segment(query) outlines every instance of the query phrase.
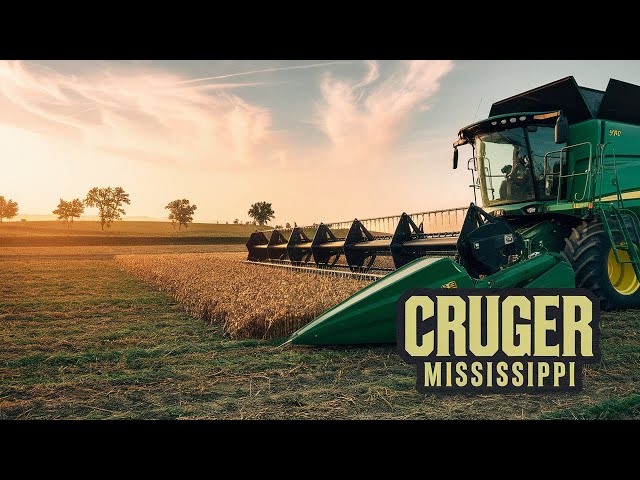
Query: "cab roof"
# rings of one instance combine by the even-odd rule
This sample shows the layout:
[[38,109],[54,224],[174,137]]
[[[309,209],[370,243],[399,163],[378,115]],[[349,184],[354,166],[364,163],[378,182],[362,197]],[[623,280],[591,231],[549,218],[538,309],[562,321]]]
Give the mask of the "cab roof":
[[614,79],[610,79],[605,91],[579,86],[572,75],[564,78],[496,102],[491,107],[489,118],[465,127],[459,131],[459,139],[453,147],[464,144],[478,131],[493,124],[500,128],[499,122],[506,118],[508,123],[504,124],[504,128],[509,128],[511,118],[525,117],[528,122],[532,117],[549,114],[556,118],[561,113],[573,124],[592,119],[612,120],[640,126],[640,86]]
[[564,78],[494,103],[490,112],[490,117],[515,112],[523,112],[561,110],[572,124],[595,118],[600,119],[617,121],[640,125],[640,86],[614,79],[610,79],[605,91],[579,86],[573,76]]

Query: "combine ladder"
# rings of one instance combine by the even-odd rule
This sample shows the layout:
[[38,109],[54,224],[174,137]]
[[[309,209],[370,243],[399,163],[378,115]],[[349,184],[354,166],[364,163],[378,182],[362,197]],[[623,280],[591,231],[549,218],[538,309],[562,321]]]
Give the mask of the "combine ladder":
[[[609,239],[617,262],[621,264],[626,263],[632,264],[636,276],[640,281],[640,260],[637,249],[634,245],[631,232],[636,239],[640,239],[640,221],[634,212],[625,208],[619,184],[614,146],[610,142],[598,146],[600,150],[599,160],[594,175],[597,185],[598,194],[594,195],[593,207],[602,220],[603,227]],[[613,172],[611,182],[616,188],[616,202],[602,202],[602,193],[605,170]],[[612,155],[612,162],[606,163],[605,150],[611,145]],[[621,260],[619,251],[626,251],[628,255],[628,260]],[[614,232],[619,232],[619,235],[614,235]]]

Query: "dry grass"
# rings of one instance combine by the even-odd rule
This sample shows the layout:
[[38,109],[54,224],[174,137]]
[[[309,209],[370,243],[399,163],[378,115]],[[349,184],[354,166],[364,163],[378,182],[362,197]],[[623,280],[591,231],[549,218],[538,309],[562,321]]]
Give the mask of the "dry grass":
[[247,256],[243,253],[214,253],[208,254],[152,255],[126,255],[116,257],[117,264],[161,290],[171,293],[186,309],[190,314],[208,321],[220,323],[224,331],[233,338],[280,338],[288,335],[307,323],[325,310],[337,304],[365,286],[368,282],[351,278],[318,275],[270,268],[266,266],[248,265],[242,262]]

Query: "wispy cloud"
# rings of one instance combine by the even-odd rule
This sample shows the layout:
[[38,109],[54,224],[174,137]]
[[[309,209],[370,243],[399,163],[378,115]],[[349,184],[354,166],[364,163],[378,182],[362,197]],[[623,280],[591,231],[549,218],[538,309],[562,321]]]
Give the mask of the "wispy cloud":
[[333,148],[332,157],[344,162],[374,161],[383,157],[388,153],[414,113],[428,109],[428,101],[438,91],[440,79],[452,69],[453,63],[449,61],[413,61],[403,62],[396,71],[382,78],[378,63],[370,61],[365,75],[360,80],[350,80],[338,79],[327,73],[321,84],[322,99],[318,107],[318,125],[330,140]]
[[0,122],[50,134],[59,139],[65,135],[81,139],[86,146],[157,161],[182,162],[249,163],[258,155],[271,155],[270,148],[277,142],[271,130],[271,111],[267,108],[249,103],[233,92],[237,88],[257,85],[257,83],[225,83],[202,79],[196,84],[185,83],[184,77],[170,72],[117,70],[99,71],[77,75],[65,75],[48,68],[34,66],[18,61],[2,61],[0,65]]
[[333,62],[329,62],[283,67],[278,67],[234,73],[217,76],[199,78],[182,81],[181,83],[186,84],[207,81],[224,79],[233,77],[280,71],[319,68],[334,65],[347,65],[353,63],[346,61],[335,61]]
[[359,83],[354,86],[354,89],[357,89],[365,87],[371,84],[376,81],[379,77],[380,73],[379,72],[379,66],[378,62],[369,60],[366,63],[368,67],[368,71],[365,77]]
[[[131,214],[163,216],[165,200],[186,196],[198,204],[198,221],[244,218],[249,204],[262,198],[274,203],[280,221],[312,222],[424,209],[424,192],[409,189],[403,192],[375,191],[375,186],[406,181],[407,170],[419,176],[432,166],[416,160],[440,149],[429,121],[419,114],[430,106],[445,75],[452,69],[452,62],[331,62],[299,64],[286,63],[261,69],[239,61],[224,75],[193,74],[204,66],[199,62],[170,63],[70,62],[36,62],[0,61],[0,162],[7,162],[2,183],[6,194],[19,200],[24,211],[51,211],[60,197],[73,199],[94,185],[122,185],[132,196]],[[367,202],[356,201],[352,189],[325,182],[328,174],[369,185]],[[423,182],[442,201],[456,192],[428,174]],[[291,82],[284,88],[280,85],[304,70],[304,82]],[[269,81],[270,91],[253,89],[265,80]],[[377,169],[362,169],[361,164],[378,161]],[[314,194],[329,191],[331,196]]]

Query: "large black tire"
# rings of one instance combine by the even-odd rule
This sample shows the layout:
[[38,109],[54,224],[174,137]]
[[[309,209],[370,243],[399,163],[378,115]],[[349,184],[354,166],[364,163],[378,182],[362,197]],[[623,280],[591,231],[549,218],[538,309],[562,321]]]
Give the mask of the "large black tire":
[[636,288],[635,282],[623,293],[625,289],[620,285],[621,270],[612,271],[612,267],[623,269],[627,280],[625,284],[629,285],[629,276],[633,269],[631,264],[610,264],[611,244],[600,220],[593,220],[589,222],[585,222],[573,229],[571,235],[565,239],[565,247],[562,255],[574,270],[576,287],[590,289],[600,300],[600,309],[607,310],[635,308],[640,307],[640,288]]

